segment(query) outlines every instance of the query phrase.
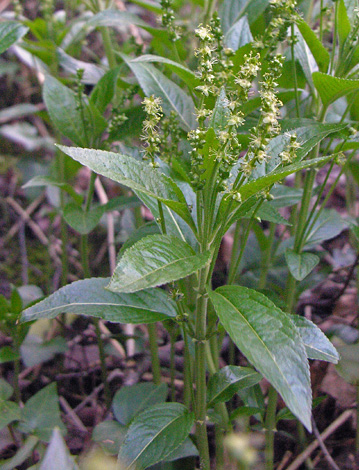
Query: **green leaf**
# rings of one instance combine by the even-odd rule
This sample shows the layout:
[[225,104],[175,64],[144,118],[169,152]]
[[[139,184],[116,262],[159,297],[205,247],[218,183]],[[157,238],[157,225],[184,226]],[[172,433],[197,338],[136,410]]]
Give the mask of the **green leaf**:
[[111,27],[118,27],[124,25],[129,25],[134,24],[138,26],[149,26],[137,16],[131,13],[125,11],[121,11],[116,9],[108,9],[100,12],[96,14],[91,18],[87,22],[86,27],[100,27],[104,26]]
[[332,158],[330,155],[326,157],[313,159],[292,164],[278,169],[266,175],[255,180],[250,181],[245,184],[240,188],[240,192],[243,200],[245,200],[254,195],[258,193],[264,189],[292,174],[304,169],[312,167],[318,167]]
[[178,447],[165,458],[165,462],[170,462],[188,457],[198,456],[199,454],[197,449],[193,443],[190,437],[187,437],[179,447]]
[[89,211],[85,211],[82,207],[72,201],[64,206],[63,215],[64,219],[71,227],[82,235],[85,235],[91,232],[98,224],[100,220],[104,213],[104,210],[103,206],[92,207]]
[[228,100],[226,96],[225,89],[221,87],[220,93],[218,97],[209,122],[209,127],[212,127],[215,132],[219,131],[224,129],[227,124],[229,118],[231,113],[228,107]]
[[296,39],[294,46],[294,56],[299,62],[305,76],[307,82],[312,91],[314,89],[314,85],[312,76],[313,72],[317,71],[318,69],[311,52],[306,43],[300,31],[296,25],[294,25],[294,31]]
[[116,294],[105,289],[110,278],[93,278],[74,282],[60,289],[46,299],[27,309],[22,314],[21,321],[29,321],[41,318],[54,318],[61,313],[72,313],[98,317],[110,322],[121,323],[150,323],[176,317],[177,313],[175,304],[164,291],[157,289],[151,289],[129,295],[123,294]]
[[146,410],[135,418],[132,422],[118,456],[120,462],[122,462],[126,465],[125,469],[146,468],[163,460],[177,448],[181,445],[188,435],[193,424],[194,418],[193,414],[189,412],[184,405],[177,403],[165,403],[151,407]]
[[18,404],[11,401],[0,400],[0,430],[2,429],[9,424],[15,421],[19,421],[21,418],[21,410]]
[[100,113],[104,113],[108,104],[110,103],[114,95],[118,76],[120,70],[120,66],[110,70],[102,76],[103,77],[99,80],[91,93],[89,100],[99,111]]
[[0,379],[0,400],[7,400],[12,396],[13,392],[13,387],[5,380],[1,378]]
[[171,111],[175,111],[178,116],[180,126],[185,130],[193,129],[196,125],[194,104],[191,98],[175,83],[168,78],[153,66],[148,63],[144,63],[136,62],[121,54],[121,56],[135,75],[142,89],[147,96],[153,95],[162,99],[162,107],[165,114],[170,114]]
[[210,377],[207,390],[207,406],[210,407],[217,403],[229,401],[238,390],[253,386],[261,381],[262,375],[257,372],[253,369],[247,367],[229,366],[224,367]]
[[359,383],[359,343],[347,345],[339,346],[338,345],[337,349],[340,356],[340,360],[336,367],[336,369],[341,376],[349,383],[358,387]]
[[20,39],[28,32],[29,28],[21,23],[14,21],[2,21],[0,24],[0,54],[6,51],[10,46],[14,44]]
[[[296,153],[296,162],[302,161],[309,152],[319,143],[325,138],[330,135],[343,130],[347,127],[347,124],[329,123],[322,123],[309,119],[291,119],[281,121],[282,131],[289,131],[290,134],[295,133],[297,136],[297,140],[300,146]],[[256,167],[251,177],[252,179],[256,179],[273,171],[281,164],[281,158],[279,155],[288,145],[290,138],[287,132],[272,139],[265,150],[271,157],[269,161]]]
[[305,350],[300,336],[289,315],[280,310],[268,298],[254,290],[238,286],[224,286],[209,294],[221,323],[234,342],[255,368],[275,387],[291,410],[306,427],[311,431],[311,391],[309,369]]
[[264,201],[256,212],[255,211],[255,207],[243,216],[243,218],[251,218],[255,212],[255,217],[258,217],[263,220],[271,222],[278,224],[288,225],[292,225],[288,220],[283,217],[276,208],[270,205],[268,201]]
[[335,101],[341,97],[346,95],[351,92],[359,90],[359,80],[354,80],[335,77],[330,75],[319,72],[315,72],[312,74],[314,85],[317,90],[322,101],[324,106],[327,106]]
[[26,367],[32,367],[39,364],[46,362],[54,358],[56,354],[65,353],[68,349],[67,341],[61,336],[53,338],[47,341],[43,341],[39,336],[29,334],[27,335],[20,348],[23,361]]
[[38,443],[39,439],[35,436],[29,436],[20,448],[13,457],[9,459],[4,461],[4,460],[0,461],[0,470],[12,470],[17,467],[24,463],[26,459],[28,459],[32,454],[35,447]]
[[301,337],[303,343],[305,347],[308,358],[330,362],[336,364],[339,359],[339,354],[335,348],[320,328],[319,328],[312,322],[303,316],[297,315],[292,315],[291,319],[297,328]]
[[339,44],[341,48],[342,48],[351,31],[351,26],[346,9],[346,7],[343,0],[338,0],[338,9],[337,32],[339,39]]
[[297,18],[296,24],[303,37],[311,52],[317,64],[320,71],[326,73],[328,69],[330,58],[329,52],[322,44],[317,37],[315,33],[309,25],[300,17]]
[[150,287],[162,285],[185,277],[204,267],[210,258],[210,252],[198,254],[185,242],[175,237],[164,235],[152,235],[142,239],[135,244],[124,253],[119,262],[111,279],[108,289],[115,292],[135,292]]
[[107,127],[107,121],[100,115],[98,110],[92,105],[88,105],[84,102],[84,117],[78,107],[75,93],[53,77],[47,76],[44,83],[43,92],[43,97],[50,117],[56,128],[66,137],[76,144],[85,147],[95,144],[97,139]]
[[59,429],[55,428],[52,433],[50,442],[47,448],[39,470],[59,470],[61,467],[61,470],[78,470],[78,467],[71,456],[69,451]]
[[22,420],[19,424],[19,429],[25,433],[30,433],[36,436],[41,440],[46,442],[50,441],[52,432],[55,427],[59,427],[64,434],[67,430],[61,420],[57,389],[56,383],[53,382],[39,391],[28,400],[22,410]]
[[12,362],[20,358],[19,354],[15,352],[15,350],[10,346],[5,346],[1,348],[0,349],[0,364],[3,364],[8,362]]
[[263,12],[269,4],[269,0],[224,0],[219,9],[219,14],[223,31],[226,34],[234,23],[235,23],[242,17],[247,16],[249,24],[252,24]]
[[103,68],[97,65],[79,60],[75,59],[60,48],[57,48],[56,51],[60,66],[69,74],[76,76],[76,74],[79,69],[83,70],[83,74],[81,80],[82,83],[89,85],[94,85],[98,83],[100,79],[104,76],[105,72]]
[[324,241],[331,239],[339,235],[347,226],[345,222],[336,210],[332,209],[323,209],[314,225],[306,236],[305,241],[305,246],[308,247],[314,245],[319,244]]
[[99,150],[60,146],[60,150],[82,164],[87,166],[92,170],[97,173],[107,177],[136,191],[140,191],[163,202],[181,216],[190,226],[195,231],[196,229],[185,199],[182,193],[173,180],[161,173],[158,169],[150,167],[146,162],[139,161],[129,156]]
[[92,441],[100,445],[105,451],[111,455],[117,455],[119,451],[120,446],[124,439],[126,431],[127,431],[126,427],[120,424],[116,421],[111,420],[107,420],[102,422],[95,426],[93,430],[92,437]]
[[165,64],[168,68],[178,75],[191,89],[193,89],[200,84],[200,80],[198,78],[191,70],[184,66],[179,63],[167,58],[160,56],[150,54],[146,54],[128,61],[134,63],[161,63]]
[[168,393],[168,386],[164,383],[157,385],[150,383],[141,383],[130,386],[123,386],[121,389],[117,391],[113,399],[112,407],[115,418],[120,423],[127,426],[136,416],[144,410],[149,407],[166,401]]
[[314,268],[318,265],[320,259],[317,255],[310,253],[306,252],[298,253],[291,249],[286,249],[285,255],[286,261],[290,272],[294,278],[298,281],[302,281],[305,277],[309,275]]
[[274,199],[268,202],[272,207],[278,208],[289,207],[298,203],[301,201],[303,194],[303,189],[295,188],[283,185],[272,188],[271,193]]
[[233,24],[226,34],[224,38],[224,42],[226,47],[230,48],[235,51],[236,51],[241,47],[253,41],[253,39],[248,21],[247,16],[244,16]]
[[37,175],[29,180],[29,181],[21,187],[25,188],[36,187],[48,186],[57,187],[66,192],[71,196],[76,203],[81,204],[83,201],[83,197],[74,190],[70,184],[58,181],[56,178],[50,176],[42,175]]

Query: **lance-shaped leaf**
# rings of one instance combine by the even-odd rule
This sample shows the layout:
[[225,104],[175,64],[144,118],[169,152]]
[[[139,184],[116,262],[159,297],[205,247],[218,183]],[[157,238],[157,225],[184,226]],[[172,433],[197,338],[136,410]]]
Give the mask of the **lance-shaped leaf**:
[[69,451],[59,429],[58,428],[54,428],[48,448],[47,448],[43,459],[41,463],[40,470],[57,470],[60,468],[63,470],[79,470],[79,468],[76,464],[71,456]]
[[184,405],[177,403],[165,403],[149,408],[135,418],[131,424],[126,435],[123,445],[121,446],[118,458],[120,463],[125,465],[126,470],[132,470],[136,468],[147,468],[163,460],[182,444],[190,432],[194,420],[193,413],[190,413]]
[[224,286],[209,294],[222,324],[234,342],[251,363],[263,376],[267,378],[281,395],[289,408],[307,428],[311,431],[311,392],[309,368],[305,349],[299,334],[289,315],[278,308],[264,295],[254,290],[238,286]]
[[132,157],[125,155],[99,150],[74,147],[68,147],[59,145],[60,150],[82,164],[99,174],[107,177],[136,191],[140,191],[161,201],[173,210],[185,220],[195,232],[196,229],[185,199],[181,191],[174,181],[155,168],[150,167],[146,162],[139,161]]
[[309,25],[300,17],[297,18],[296,24],[301,33],[313,56],[318,66],[320,71],[325,73],[327,71],[330,59],[329,53],[325,47],[322,44],[315,33]]
[[62,313],[72,313],[98,317],[111,322],[140,324],[161,321],[176,316],[176,306],[164,291],[157,289],[149,289],[132,295],[116,294],[105,289],[110,278],[93,278],[75,282],[63,287],[47,298],[24,311],[20,321],[29,321],[41,318],[53,318]]
[[317,327],[314,323],[302,316],[298,315],[292,315],[291,318],[298,330],[304,344],[308,358],[326,361],[336,364],[339,359],[339,355],[336,349],[325,335],[320,328]]
[[168,283],[185,277],[204,267],[210,257],[210,252],[198,254],[185,242],[177,238],[166,235],[152,235],[142,239],[125,251],[119,262],[111,279],[108,289],[115,292],[135,292],[149,287],[153,287]]
[[163,111],[167,114],[174,110],[178,116],[181,127],[188,131],[196,126],[194,104],[191,98],[175,83],[168,78],[153,66],[149,63],[141,62],[136,62],[121,54],[122,57],[135,75],[139,84],[147,96],[153,95],[162,99],[162,104]]
[[314,72],[312,75],[314,84],[324,105],[326,106],[335,101],[341,97],[351,92],[359,90],[359,80],[354,80],[335,77],[330,75],[319,72]]
[[237,391],[254,385],[260,382],[263,376],[254,370],[254,369],[246,367],[241,367],[229,365],[222,368],[216,373],[212,375],[208,383],[207,396],[207,400],[208,406],[212,406],[217,403],[229,401]]
[[303,280],[317,265],[321,259],[317,255],[310,253],[306,252],[298,253],[291,249],[286,249],[285,255],[286,261],[290,272],[295,279],[299,281]]
[[200,80],[191,70],[179,63],[167,58],[160,56],[150,54],[146,54],[131,60],[132,63],[163,63],[171,70],[175,73],[186,83],[192,88],[194,88],[200,84]]
[[26,34],[29,28],[21,23],[14,21],[4,21],[0,23],[0,54],[6,51],[9,47],[15,43],[22,37]]
[[255,180],[252,180],[242,186],[239,191],[240,191],[243,200],[244,200],[279,181],[292,174],[304,169],[312,167],[319,166],[327,161],[333,157],[328,156],[326,157],[313,159],[292,164],[278,169],[266,175]]

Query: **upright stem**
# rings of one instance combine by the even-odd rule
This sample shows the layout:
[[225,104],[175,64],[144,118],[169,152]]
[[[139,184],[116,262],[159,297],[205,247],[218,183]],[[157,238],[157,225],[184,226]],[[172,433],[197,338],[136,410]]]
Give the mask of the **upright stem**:
[[210,470],[210,465],[209,450],[206,423],[206,332],[207,312],[208,296],[206,290],[206,285],[208,273],[208,266],[200,270],[198,277],[198,283],[196,305],[195,338],[195,384],[196,388],[195,407],[196,429],[196,437],[200,458],[200,466],[201,470]]
[[274,387],[270,386],[268,394],[268,400],[266,416],[265,423],[266,432],[265,433],[265,470],[272,470],[274,463],[274,433],[276,421],[276,410],[278,395]]
[[109,30],[107,27],[101,27],[100,29],[102,37],[103,44],[105,51],[106,56],[108,61],[109,67],[111,69],[115,68],[117,64],[116,62],[116,58],[111,44],[111,40]]
[[154,384],[159,385],[161,382],[161,372],[158,351],[157,335],[156,328],[155,324],[152,323],[147,325],[149,338],[149,342],[151,358],[152,367],[153,379]]

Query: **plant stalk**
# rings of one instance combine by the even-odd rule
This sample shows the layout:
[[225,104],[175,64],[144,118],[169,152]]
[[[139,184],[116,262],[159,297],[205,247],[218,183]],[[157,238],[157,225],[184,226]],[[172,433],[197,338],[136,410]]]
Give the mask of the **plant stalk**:
[[273,470],[274,466],[274,434],[276,423],[276,411],[278,395],[274,387],[270,386],[268,394],[268,400],[266,416],[265,423],[266,432],[265,433],[265,470]]
[[152,369],[153,377],[153,381],[155,385],[159,385],[161,382],[161,373],[159,357],[158,352],[157,333],[155,324],[152,323],[147,325],[149,338],[149,342],[151,358]]

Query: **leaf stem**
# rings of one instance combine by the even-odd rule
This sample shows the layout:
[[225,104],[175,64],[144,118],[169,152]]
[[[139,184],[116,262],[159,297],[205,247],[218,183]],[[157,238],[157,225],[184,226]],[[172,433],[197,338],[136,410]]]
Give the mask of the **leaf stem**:
[[153,381],[155,385],[159,385],[161,382],[161,371],[158,350],[157,336],[156,325],[152,323],[147,325],[151,358],[152,369],[153,377]]
[[266,430],[265,435],[265,470],[273,470],[274,460],[274,433],[276,421],[276,409],[277,405],[278,395],[276,391],[273,386],[270,386],[268,394],[268,400],[266,416],[265,421],[265,426]]

